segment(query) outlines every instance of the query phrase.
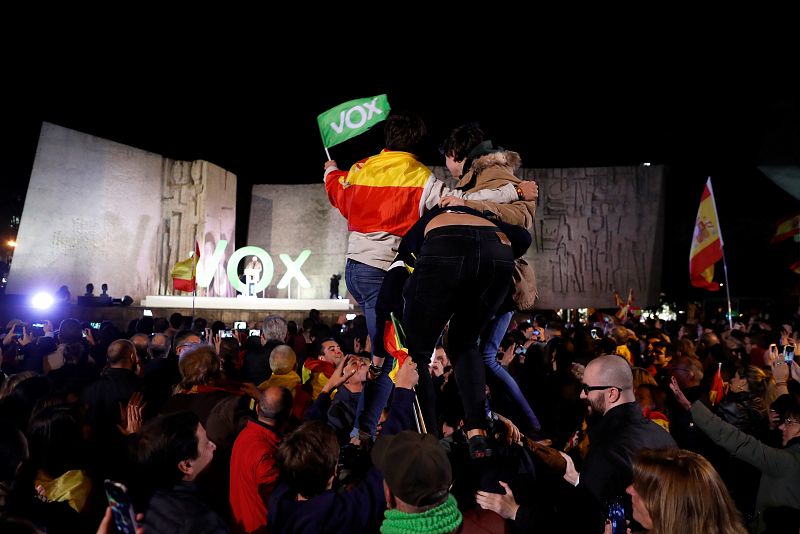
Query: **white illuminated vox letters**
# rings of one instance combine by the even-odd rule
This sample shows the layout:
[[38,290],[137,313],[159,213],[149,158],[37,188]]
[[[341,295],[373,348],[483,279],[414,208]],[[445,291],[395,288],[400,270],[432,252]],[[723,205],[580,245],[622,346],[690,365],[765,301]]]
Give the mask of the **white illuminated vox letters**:
[[[262,291],[271,283],[274,273],[274,265],[271,257],[264,249],[254,246],[246,246],[236,250],[231,256],[226,269],[228,278],[231,285],[234,289],[243,294],[247,294],[247,286],[238,279],[238,263],[247,256],[255,256],[260,260],[263,266],[262,276],[253,289],[254,293]],[[297,280],[300,286],[304,288],[312,287],[300,269],[312,252],[306,249],[301,252],[296,259],[292,260],[288,254],[280,253],[279,257],[286,267],[286,272],[277,284],[278,289],[286,288],[293,278]],[[227,245],[227,240],[219,240],[209,263],[201,262],[197,265],[197,287],[208,287],[212,280],[220,263]],[[204,267],[208,268],[207,272]]]

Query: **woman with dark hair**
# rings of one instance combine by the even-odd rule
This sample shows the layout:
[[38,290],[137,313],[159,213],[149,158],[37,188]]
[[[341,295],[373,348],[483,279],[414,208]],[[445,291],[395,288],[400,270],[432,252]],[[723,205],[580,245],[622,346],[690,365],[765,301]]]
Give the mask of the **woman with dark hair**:
[[229,532],[228,527],[220,516],[215,513],[200,499],[194,481],[212,462],[216,446],[208,437],[197,415],[184,411],[156,417],[144,425],[138,448],[138,460],[143,469],[144,478],[155,490],[149,501],[148,510],[145,516],[145,531],[152,532]]
[[82,437],[82,427],[78,412],[74,405],[56,404],[45,407],[33,414],[27,432],[30,451],[30,467],[35,473],[35,486],[44,487],[44,494],[50,501],[65,501],[78,512],[85,510],[92,487],[92,481],[84,469],[83,452],[87,446]]
[[[644,450],[633,461],[633,481],[626,491],[632,497],[633,518],[652,534],[670,534],[678,532],[686,534],[746,534],[740,515],[720,477],[708,461],[696,453],[680,449]],[[611,525],[607,523],[605,533],[611,533]]]

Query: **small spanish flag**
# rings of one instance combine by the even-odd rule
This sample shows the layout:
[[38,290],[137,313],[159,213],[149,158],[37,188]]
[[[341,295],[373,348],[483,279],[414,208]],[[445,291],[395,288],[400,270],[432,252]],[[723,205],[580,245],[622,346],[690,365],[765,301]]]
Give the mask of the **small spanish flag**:
[[384,333],[384,345],[387,351],[394,359],[393,367],[389,374],[392,382],[396,382],[396,376],[400,368],[408,357],[408,350],[404,345],[404,332],[402,326],[393,313],[390,313],[391,321],[386,321],[386,327]]
[[718,365],[718,369],[714,377],[709,394],[709,400],[712,406],[717,404],[721,401],[724,394],[723,386],[723,382],[721,374],[721,368],[722,364],[721,361]]
[[778,224],[775,235],[773,237],[770,242],[772,244],[781,242],[795,235],[800,234],[800,214],[783,220]]

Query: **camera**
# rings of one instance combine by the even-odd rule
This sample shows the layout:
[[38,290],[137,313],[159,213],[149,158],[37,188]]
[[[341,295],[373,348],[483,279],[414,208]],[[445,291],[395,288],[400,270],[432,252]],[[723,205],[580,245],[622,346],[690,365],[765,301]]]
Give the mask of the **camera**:
[[260,337],[261,333],[260,329],[250,329],[249,332],[249,337]]
[[526,352],[525,346],[519,345],[515,348],[514,352],[516,355],[525,354]]
[[247,322],[245,321],[235,321],[233,325],[233,329],[236,330],[246,330],[247,328]]
[[220,330],[219,333],[220,338],[233,338],[234,334],[232,330]]
[[95,330],[100,330],[101,326],[101,322],[90,322],[90,327]]
[[23,324],[19,324],[14,327],[14,334],[20,337],[24,335],[24,326]]

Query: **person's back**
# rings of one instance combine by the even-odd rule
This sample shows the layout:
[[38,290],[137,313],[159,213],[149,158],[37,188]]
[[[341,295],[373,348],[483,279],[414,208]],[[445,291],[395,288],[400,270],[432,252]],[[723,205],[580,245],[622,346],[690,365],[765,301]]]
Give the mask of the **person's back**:
[[234,444],[230,465],[230,484],[229,501],[235,531],[247,533],[266,533],[267,515],[266,504],[278,481],[279,471],[275,463],[275,456],[292,409],[292,397],[285,388],[274,387],[265,390],[260,396],[258,406],[258,419],[248,421],[247,425],[239,434]]

